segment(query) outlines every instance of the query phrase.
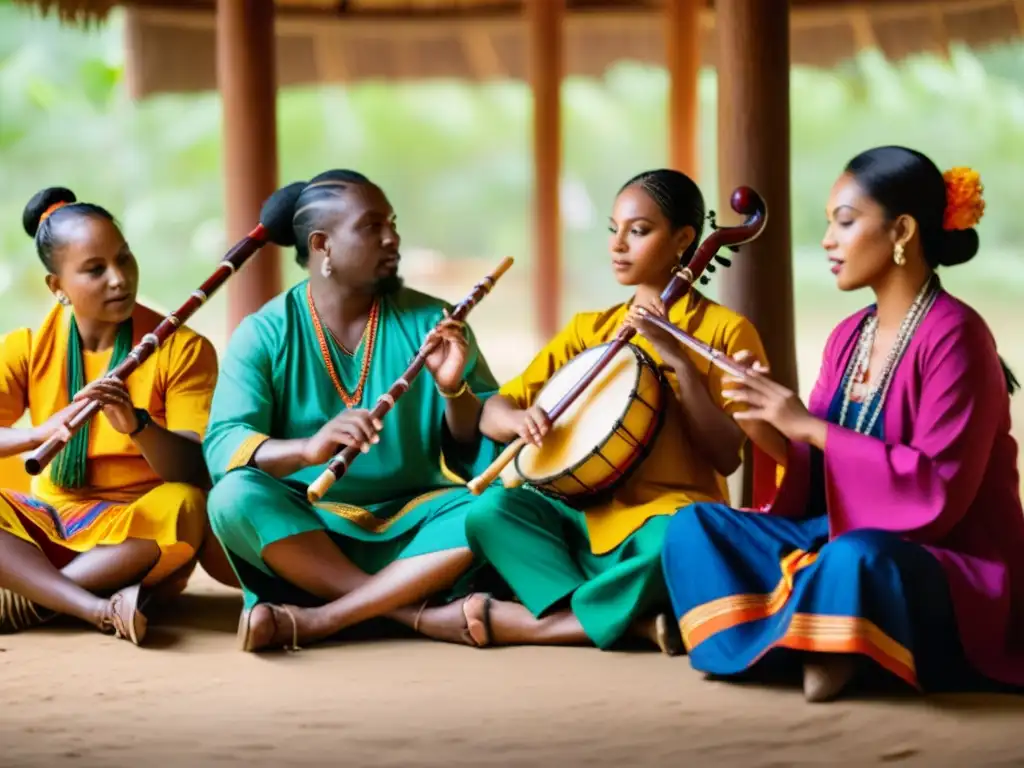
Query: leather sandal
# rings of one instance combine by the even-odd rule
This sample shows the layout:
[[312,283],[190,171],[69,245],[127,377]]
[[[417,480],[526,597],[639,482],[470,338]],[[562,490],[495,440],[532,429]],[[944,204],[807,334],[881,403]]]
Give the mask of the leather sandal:
[[271,618],[274,624],[274,636],[276,636],[279,625],[278,618],[278,611],[283,612],[288,618],[292,626],[292,640],[291,645],[285,645],[284,650],[294,652],[302,650],[297,641],[298,632],[296,620],[291,610],[285,606],[278,606],[267,603],[261,603],[241,613],[238,631],[239,645],[244,652],[255,652],[263,649],[254,647],[252,636],[251,618],[255,608],[264,605],[269,609]]
[[42,607],[21,595],[7,588],[0,588],[0,634],[12,634],[30,628],[44,624],[57,616],[56,612]]
[[100,629],[106,634],[112,634],[118,638],[128,640],[137,646],[141,645],[145,638],[149,622],[139,606],[142,594],[141,584],[136,584],[116,592],[110,599],[110,612],[104,619]]

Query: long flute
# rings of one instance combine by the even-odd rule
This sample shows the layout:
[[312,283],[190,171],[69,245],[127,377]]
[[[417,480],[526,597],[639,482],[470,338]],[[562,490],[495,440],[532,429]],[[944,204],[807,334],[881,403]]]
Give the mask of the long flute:
[[[751,187],[739,187],[731,194],[730,203],[733,210],[747,217],[741,226],[718,228],[699,246],[688,264],[677,271],[661,294],[661,299],[667,311],[680,298],[686,294],[712,259],[722,247],[739,245],[751,241],[761,234],[767,221],[767,208],[762,198]],[[624,326],[592,367],[562,398],[547,415],[553,424],[592,383],[609,363],[637,332],[630,326]],[[482,473],[467,484],[473,495],[480,495],[515,458],[526,444],[525,438],[519,437],[507,446],[493,463]]]
[[[404,373],[391,387],[387,392],[379,397],[371,413],[371,418],[381,420],[394,407],[395,403],[410,387],[413,380],[423,368],[427,358],[439,342],[433,341],[422,346]],[[336,455],[321,474],[307,489],[307,497],[312,503],[321,500],[332,485],[344,475],[352,462],[361,453],[359,445],[349,445]],[[456,306],[448,319],[462,321],[476,304],[490,292],[497,281],[513,264],[513,258],[506,257],[495,270],[476,284],[468,296]]]
[[[210,296],[254,254],[270,240],[270,231],[261,223],[242,239],[227,253],[207,280],[174,312],[166,316],[152,333],[147,333],[122,362],[106,376],[123,382],[130,374],[146,361],[175,330],[189,319],[193,313],[207,301]],[[25,470],[31,475],[38,475],[67,444],[61,435],[54,435],[24,458]],[[83,427],[103,406],[96,401],[92,401],[66,423],[69,434],[73,434]]]

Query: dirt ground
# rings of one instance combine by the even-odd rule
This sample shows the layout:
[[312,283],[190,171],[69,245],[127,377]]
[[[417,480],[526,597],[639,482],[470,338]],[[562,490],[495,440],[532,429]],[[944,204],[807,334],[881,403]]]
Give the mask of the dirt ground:
[[[172,612],[152,625],[148,647],[140,649],[77,627],[49,628],[0,638],[0,766],[137,766],[147,759],[169,766],[520,766],[761,766],[898,764],[912,766],[1024,766],[1024,697],[962,696],[921,699],[910,695],[860,695],[828,705],[806,705],[798,688],[708,683],[682,658],[670,659],[655,653],[551,648],[473,649],[413,640],[364,641],[309,649],[296,654],[248,655],[236,650],[235,633],[241,599],[199,572]],[[540,342],[508,324],[509,300],[484,302],[478,316],[480,335],[501,381],[528,362]],[[826,312],[801,311],[799,357],[804,392],[813,379],[826,334],[845,310],[837,306]],[[1024,352],[1007,312],[994,312],[993,324],[1012,363],[1021,368]],[[1024,417],[1024,397],[1014,398],[1016,424]],[[457,285],[443,292],[457,299],[469,285]]]
[[500,648],[480,650],[416,640],[367,640],[305,649],[295,654],[250,655],[236,650],[235,634],[240,598],[199,572],[173,611],[152,626],[148,647],[141,648],[76,627],[46,628],[0,639],[0,766],[137,766],[147,759],[168,766],[544,766],[733,765],[756,766],[901,764],[911,766],[1024,766],[1024,697],[962,696],[920,699],[910,695],[860,696],[826,705],[808,705],[797,688],[707,682],[681,658],[645,652],[606,653],[586,648]]

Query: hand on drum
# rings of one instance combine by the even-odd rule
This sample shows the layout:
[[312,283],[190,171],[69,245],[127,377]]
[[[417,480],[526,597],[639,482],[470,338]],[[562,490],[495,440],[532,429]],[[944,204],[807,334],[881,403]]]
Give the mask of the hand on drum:
[[424,342],[424,346],[438,342],[432,351],[426,356],[425,365],[433,377],[437,386],[444,392],[456,392],[462,384],[469,351],[464,329],[465,323],[450,318],[446,309],[445,319],[434,329],[430,332]]
[[514,429],[517,434],[530,445],[540,446],[544,437],[550,430],[551,422],[546,413],[540,407],[534,406],[528,409],[516,411],[514,415],[516,422]]
[[793,441],[815,443],[820,420],[811,415],[796,393],[766,376],[768,369],[756,361],[751,365],[752,354],[743,351],[734,356],[734,360],[748,369],[744,376],[727,375],[723,377],[723,396],[730,400],[746,404],[747,408],[732,415],[738,421],[763,421],[771,425],[787,438]]
[[656,297],[641,303],[635,303],[630,309],[625,322],[634,328],[641,335],[649,341],[664,362],[673,366],[686,359],[680,343],[673,336],[647,320],[645,315],[649,313],[661,318],[667,320],[667,314],[663,303],[660,298]]
[[380,439],[378,434],[383,425],[380,421],[371,417],[370,411],[363,409],[354,409],[345,411],[327,423],[312,437],[307,440],[303,453],[307,465],[313,466],[325,463],[334,457],[342,447],[358,446],[362,453],[368,453],[371,443],[376,444]]

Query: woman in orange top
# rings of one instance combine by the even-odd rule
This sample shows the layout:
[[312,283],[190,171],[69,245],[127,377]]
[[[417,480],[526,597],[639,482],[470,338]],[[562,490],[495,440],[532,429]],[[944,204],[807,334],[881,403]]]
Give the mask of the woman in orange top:
[[[123,383],[103,376],[162,320],[155,312],[136,303],[138,265],[111,214],[99,206],[78,202],[69,189],[51,188],[38,193],[26,207],[23,222],[47,271],[46,282],[58,301],[35,332],[25,328],[10,332],[0,344],[0,457],[33,450],[56,433],[70,440],[46,470],[33,481],[31,495],[0,490],[0,632],[17,631],[63,613],[138,644],[143,640],[147,622],[140,608],[140,591],[189,570],[204,536],[206,471],[200,446],[217,373],[216,353],[206,338],[181,327]],[[103,405],[102,413],[72,437],[64,424],[93,399]],[[29,410],[31,427],[12,426]]]

